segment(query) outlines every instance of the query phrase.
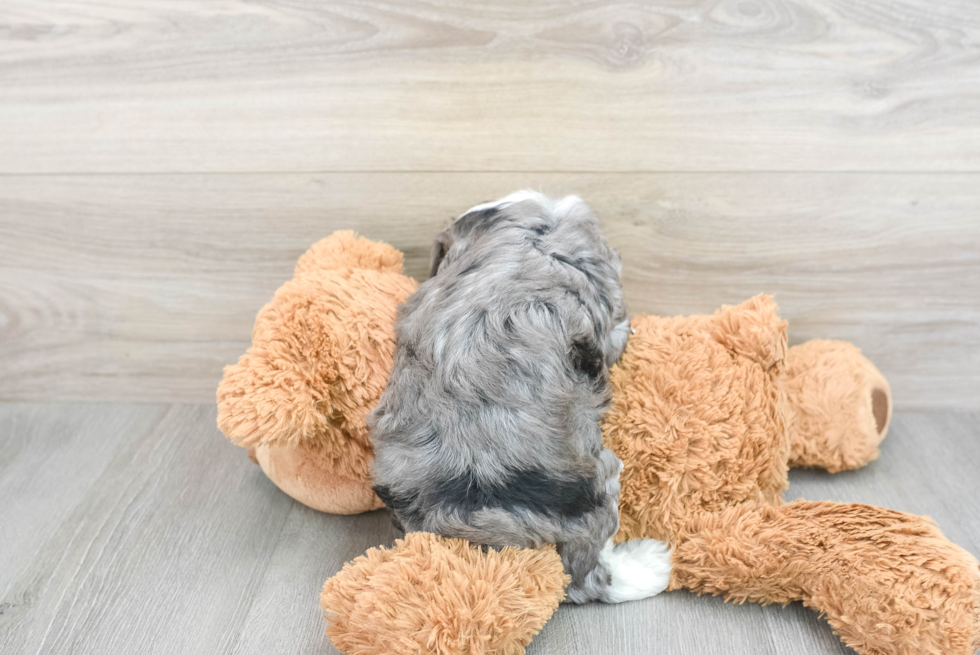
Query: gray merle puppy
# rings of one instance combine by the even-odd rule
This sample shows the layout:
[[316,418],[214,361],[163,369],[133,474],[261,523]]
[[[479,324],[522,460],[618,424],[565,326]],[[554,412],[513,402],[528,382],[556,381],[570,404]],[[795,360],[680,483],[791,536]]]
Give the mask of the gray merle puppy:
[[644,539],[613,546],[611,536],[617,532],[620,460],[604,446],[598,422],[611,398],[607,368],[619,358],[631,332],[619,280],[621,265],[618,254],[607,245],[594,212],[576,196],[555,200],[524,190],[496,202],[479,205],[462,214],[435,242],[430,277],[401,307],[397,322],[394,367],[380,403],[367,418],[375,453],[375,489],[401,529],[461,538],[489,547],[557,545],[571,582],[567,600],[619,602],[656,595],[667,586],[670,570],[670,550],[659,541]]

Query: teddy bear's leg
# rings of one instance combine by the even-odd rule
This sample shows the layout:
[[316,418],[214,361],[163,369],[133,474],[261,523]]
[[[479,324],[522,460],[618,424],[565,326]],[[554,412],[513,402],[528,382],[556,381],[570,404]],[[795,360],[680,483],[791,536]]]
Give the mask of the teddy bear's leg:
[[791,439],[790,467],[821,467],[833,472],[858,468],[875,459],[879,453],[878,446],[887,433],[892,411],[891,391],[887,381],[873,364],[854,346],[846,342],[815,340],[791,348],[786,359],[786,369],[780,379],[780,385],[787,399],[789,418],[787,425]]
[[671,587],[723,596],[733,602],[787,603],[798,600],[824,614],[842,640],[861,655],[974,655],[980,647],[980,565],[972,555],[947,540],[929,519],[871,506],[799,500],[779,507],[748,505],[735,506],[717,514],[704,514],[692,519],[674,549]]
[[569,580],[553,545],[534,550],[512,547],[485,551],[462,540],[442,538],[429,533],[413,532],[389,549],[375,547],[348,564],[325,584],[319,601],[329,623],[327,633],[338,651],[350,655],[523,655],[526,646],[558,608]]

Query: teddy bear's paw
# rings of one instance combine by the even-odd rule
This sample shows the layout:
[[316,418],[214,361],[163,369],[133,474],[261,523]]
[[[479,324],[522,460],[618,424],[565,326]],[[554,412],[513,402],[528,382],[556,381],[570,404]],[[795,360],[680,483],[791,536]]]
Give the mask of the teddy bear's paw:
[[611,576],[611,581],[603,596],[602,601],[613,603],[642,599],[656,595],[665,590],[669,584],[671,569],[671,549],[666,543],[652,539],[636,539],[613,545],[611,539],[600,553],[600,562],[608,568]]

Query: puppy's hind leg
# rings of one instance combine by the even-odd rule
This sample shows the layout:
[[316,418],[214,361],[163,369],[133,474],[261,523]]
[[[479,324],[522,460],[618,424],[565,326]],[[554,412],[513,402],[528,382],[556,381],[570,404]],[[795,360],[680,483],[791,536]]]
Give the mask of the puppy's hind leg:
[[559,545],[564,565],[572,580],[567,590],[567,601],[574,603],[584,603],[597,600],[609,603],[616,603],[654,596],[666,589],[669,583],[671,568],[671,551],[665,543],[651,539],[638,539],[614,545],[611,538],[603,544],[592,542],[566,542]]
[[567,591],[568,602],[581,603],[597,600],[612,603],[641,599],[658,594],[668,587],[671,569],[671,553],[667,544],[653,539],[638,539],[614,545],[611,537],[619,528],[618,510],[619,480],[622,464],[612,451],[603,448],[599,457],[600,470],[605,474],[604,488],[606,501],[575,524],[576,528],[559,546],[565,568],[573,580]]
[[637,539],[614,545],[610,539],[605,545],[599,555],[599,563],[609,571],[609,583],[600,599],[606,602],[615,603],[645,598],[656,595],[666,589],[669,583],[671,568],[671,552],[668,544],[652,539]]

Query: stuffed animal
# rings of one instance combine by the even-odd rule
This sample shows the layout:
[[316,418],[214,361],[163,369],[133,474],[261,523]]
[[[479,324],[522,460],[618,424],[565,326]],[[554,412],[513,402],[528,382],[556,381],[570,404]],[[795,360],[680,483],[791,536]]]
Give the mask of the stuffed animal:
[[[836,471],[861,467],[876,457],[891,416],[890,388],[880,372],[850,344],[817,340],[787,349],[786,328],[769,296],[760,296],[712,315],[671,318],[636,316],[627,350],[611,372],[613,400],[603,423],[604,442],[622,458],[619,540],[649,536],[672,544],[671,588],[718,595],[735,602],[784,603],[799,600],[823,613],[844,642],[863,655],[973,655],[980,647],[980,566],[969,553],[948,541],[929,519],[866,505],[781,500],[789,466],[814,466]],[[233,441],[246,447],[274,483],[302,503],[330,513],[358,513],[383,506],[370,489],[371,448],[363,418],[379,399],[393,361],[396,308],[418,285],[401,274],[402,255],[392,248],[341,231],[313,246],[298,262],[295,278],[282,287],[257,317],[252,348],[226,372],[218,391],[219,427]],[[458,541],[413,533],[390,549],[372,549],[326,583],[321,603],[332,619],[328,632],[339,649],[349,654],[442,652],[519,655],[563,597],[560,561],[554,550],[486,552]]]

